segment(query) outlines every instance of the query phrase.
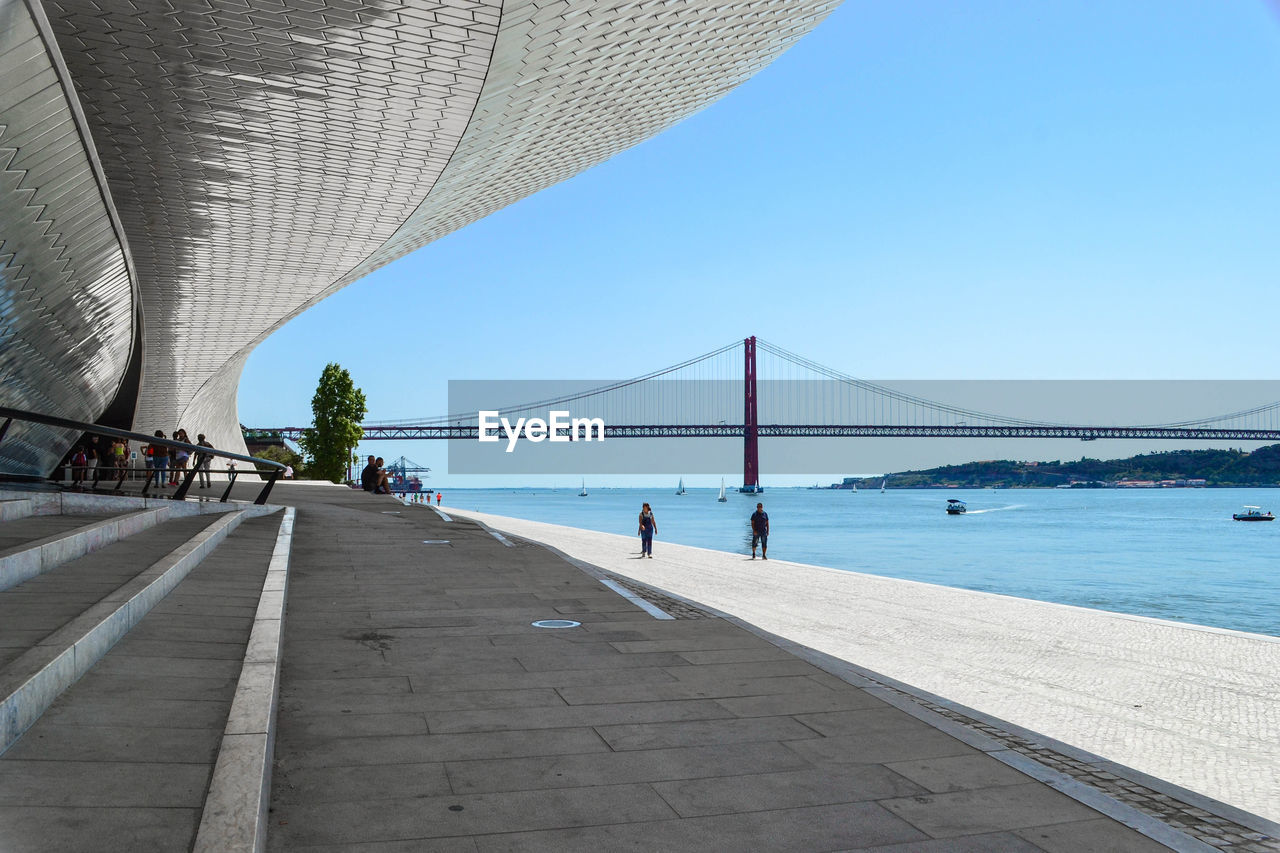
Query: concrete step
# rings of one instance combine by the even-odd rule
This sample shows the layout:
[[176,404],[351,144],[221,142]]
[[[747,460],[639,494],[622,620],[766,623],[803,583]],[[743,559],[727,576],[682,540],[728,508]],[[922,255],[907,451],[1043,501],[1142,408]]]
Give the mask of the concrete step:
[[4,590],[0,590],[0,667],[5,666],[31,649],[138,575],[140,571],[154,564],[211,525],[217,516],[194,516],[173,520],[106,546]]
[[[110,850],[191,850],[203,818],[216,829],[218,810],[255,835],[265,816],[238,808],[235,796],[210,794],[210,785],[262,802],[261,764],[234,739],[263,726],[263,716],[273,716],[284,581],[269,569],[278,564],[282,513],[246,519],[156,605],[82,678],[68,690],[0,758],[0,847],[29,851]],[[224,830],[216,837],[229,840],[204,849],[235,850],[234,832]]]
[[0,752],[8,748],[68,686],[81,676],[216,547],[219,542],[248,516],[242,511],[211,516],[196,516],[175,520],[163,526],[115,544],[0,593],[0,633],[27,634],[4,647],[8,658],[0,672]]
[[154,527],[169,518],[171,510],[168,506],[118,514],[91,514],[34,516],[0,524],[0,590],[6,590],[70,561],[75,560],[113,543]]
[[0,522],[11,521],[28,517],[36,513],[36,503],[28,498],[0,498]]
[[33,542],[66,533],[72,530],[119,516],[120,512],[104,511],[105,512],[73,515],[57,515],[35,514],[0,523],[0,554],[10,553],[28,546]]

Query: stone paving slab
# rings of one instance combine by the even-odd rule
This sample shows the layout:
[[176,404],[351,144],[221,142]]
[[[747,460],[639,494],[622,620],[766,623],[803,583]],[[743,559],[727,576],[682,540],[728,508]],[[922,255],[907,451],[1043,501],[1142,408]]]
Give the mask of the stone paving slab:
[[668,544],[651,560],[631,560],[635,538],[449,509],[455,519],[473,518],[500,529],[506,536],[544,541],[576,561],[634,579],[640,589],[660,590],[728,614],[758,628],[961,705],[1013,723],[1261,816],[1270,828],[1280,816],[1280,668],[1280,638],[1097,611],[790,562],[778,548],[768,563],[725,552]]
[[[391,499],[338,489],[291,490],[287,484],[272,497],[298,506],[273,782],[268,850],[871,850],[1056,850],[1073,826],[1092,840],[1080,850],[1163,850],[1120,823],[995,759],[983,749],[925,722],[850,681],[844,680],[721,618],[658,620],[547,549],[517,542],[509,548],[466,520],[447,522],[420,507],[398,507]],[[567,613],[582,625],[561,632],[528,624]],[[449,539],[448,548],[422,545],[425,539]]]

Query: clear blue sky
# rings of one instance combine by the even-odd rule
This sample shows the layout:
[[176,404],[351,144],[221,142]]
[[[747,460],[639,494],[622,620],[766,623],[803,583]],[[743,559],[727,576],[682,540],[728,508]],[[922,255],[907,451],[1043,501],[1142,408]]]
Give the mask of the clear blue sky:
[[[863,378],[1275,378],[1277,281],[1280,259],[1280,17],[1269,3],[1168,0],[1141,2],[849,2],[788,53],[728,96],[653,139],[391,264],[298,317],[262,345],[249,360],[239,396],[241,420],[255,426],[306,425],[317,378],[329,360],[347,367],[368,396],[371,420],[444,414],[448,379],[623,378],[660,368],[752,334]],[[435,468],[432,486],[481,485],[446,474],[443,442],[376,442],[362,449],[392,458],[403,454]]]

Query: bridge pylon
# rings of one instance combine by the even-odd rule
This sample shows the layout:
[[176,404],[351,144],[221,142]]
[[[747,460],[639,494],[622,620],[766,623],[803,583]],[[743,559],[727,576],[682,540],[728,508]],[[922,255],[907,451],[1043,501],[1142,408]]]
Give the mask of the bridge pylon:
[[759,478],[757,381],[756,336],[751,336],[744,340],[745,363],[744,368],[744,468],[743,485],[739,491],[745,493],[755,493],[760,491]]

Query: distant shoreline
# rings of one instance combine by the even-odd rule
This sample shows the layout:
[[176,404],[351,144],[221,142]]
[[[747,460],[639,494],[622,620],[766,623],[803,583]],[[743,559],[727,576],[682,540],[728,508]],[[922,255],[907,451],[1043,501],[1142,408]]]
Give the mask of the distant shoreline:
[[880,489],[891,483],[895,488],[1126,488],[1141,489],[1166,488],[1280,488],[1280,445],[1269,445],[1250,452],[1239,449],[1182,450],[1142,454],[1122,459],[1105,460],[1082,457],[1078,460],[1030,461],[986,460],[864,477],[848,476],[826,488],[837,489]]
[[[1073,484],[1061,486],[1009,484],[977,485],[957,485],[940,483],[903,486],[884,486],[886,491],[928,490],[995,489],[1042,490],[1099,489],[1134,490],[1185,489],[1217,489],[1280,488],[1280,483],[1244,483],[1189,485],[1124,485],[1113,483],[1083,484]],[[857,490],[880,491],[880,486],[857,487],[843,484],[833,484],[828,486],[794,487],[815,490],[851,491]]]

